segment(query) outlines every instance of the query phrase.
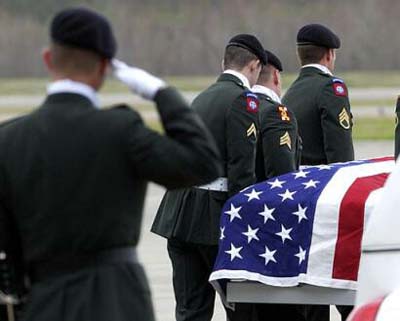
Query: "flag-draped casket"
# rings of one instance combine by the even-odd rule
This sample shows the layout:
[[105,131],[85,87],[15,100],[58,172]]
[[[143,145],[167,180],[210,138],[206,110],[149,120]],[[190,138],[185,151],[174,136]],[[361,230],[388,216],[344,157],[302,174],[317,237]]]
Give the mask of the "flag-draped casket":
[[305,167],[299,171],[287,174],[250,186],[228,200],[222,211],[220,225],[221,232],[218,255],[210,281],[219,292],[223,294],[226,282],[230,280],[244,280],[257,281],[268,285],[285,287],[296,286],[302,283],[326,287],[346,289],[355,289],[360,257],[363,229],[374,205],[379,198],[380,191],[394,166],[393,157],[380,158],[325,165]]

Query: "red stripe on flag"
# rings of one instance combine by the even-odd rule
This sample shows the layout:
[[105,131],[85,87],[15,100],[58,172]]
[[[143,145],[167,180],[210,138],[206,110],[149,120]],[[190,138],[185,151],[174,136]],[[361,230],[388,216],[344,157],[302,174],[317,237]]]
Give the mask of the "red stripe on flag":
[[369,159],[369,161],[376,162],[392,161],[394,161],[395,160],[393,156],[385,156],[387,157],[382,157]]
[[368,197],[372,191],[383,186],[389,173],[382,173],[377,175],[357,178],[350,187],[343,198],[340,207],[338,227],[338,234],[333,265],[333,278],[357,281],[358,270],[361,252],[361,244],[363,231],[365,203]]

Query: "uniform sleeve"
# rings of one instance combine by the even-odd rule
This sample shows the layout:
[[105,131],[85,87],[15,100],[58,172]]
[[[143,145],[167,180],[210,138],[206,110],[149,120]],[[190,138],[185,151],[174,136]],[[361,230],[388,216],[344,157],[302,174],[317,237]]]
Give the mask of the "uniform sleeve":
[[298,136],[296,123],[293,114],[288,111],[286,107],[282,106],[274,106],[273,108],[269,108],[260,112],[260,133],[262,141],[263,155],[264,160],[265,176],[269,178],[297,170],[298,144]]
[[255,168],[256,160],[256,150],[258,135],[258,98],[253,94],[248,94],[244,93],[237,98],[227,110],[226,119],[227,159],[228,196],[234,195],[244,188],[256,182]]
[[400,95],[397,100],[395,112],[396,114],[396,118],[395,137],[395,158],[396,160],[399,155],[400,151],[400,127],[399,123],[400,111]]
[[221,171],[220,158],[215,142],[211,135],[195,112],[190,108],[177,91],[171,88],[158,91],[155,100],[166,135],[161,135],[145,126],[138,114],[130,120],[127,138],[129,155],[136,177],[155,182],[171,189],[202,184],[213,180],[219,176]]
[[354,160],[354,153],[352,137],[352,118],[346,85],[340,80],[331,80],[326,83],[320,94],[319,105],[321,116],[321,125],[323,133],[324,146],[326,157],[328,163],[349,161]]

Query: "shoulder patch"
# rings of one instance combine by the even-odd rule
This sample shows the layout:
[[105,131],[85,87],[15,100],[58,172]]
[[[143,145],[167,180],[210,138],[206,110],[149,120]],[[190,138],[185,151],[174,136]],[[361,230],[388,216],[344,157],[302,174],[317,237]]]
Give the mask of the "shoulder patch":
[[279,105],[277,109],[278,111],[278,113],[282,121],[285,121],[290,122],[290,116],[289,118],[287,107],[283,105]]
[[342,79],[338,78],[332,78],[332,80],[335,84],[336,82],[339,83],[344,83],[344,81]]
[[347,90],[347,88],[343,80],[338,78],[333,78],[332,81],[332,85],[334,93],[337,96],[344,96],[344,97],[348,95]]
[[259,104],[259,100],[256,94],[250,92],[246,92],[245,94],[246,98],[246,110],[249,112],[256,113],[258,112]]

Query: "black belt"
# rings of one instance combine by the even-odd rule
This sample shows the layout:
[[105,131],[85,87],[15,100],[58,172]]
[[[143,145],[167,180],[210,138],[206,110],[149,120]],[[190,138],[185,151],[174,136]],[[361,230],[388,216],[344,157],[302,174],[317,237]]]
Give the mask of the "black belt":
[[119,263],[138,263],[137,253],[135,247],[123,247],[100,251],[95,253],[88,253],[58,257],[52,260],[42,262],[33,264],[29,267],[29,276],[32,283],[43,281],[45,279],[79,271],[80,270],[87,268],[95,267],[103,265]]

